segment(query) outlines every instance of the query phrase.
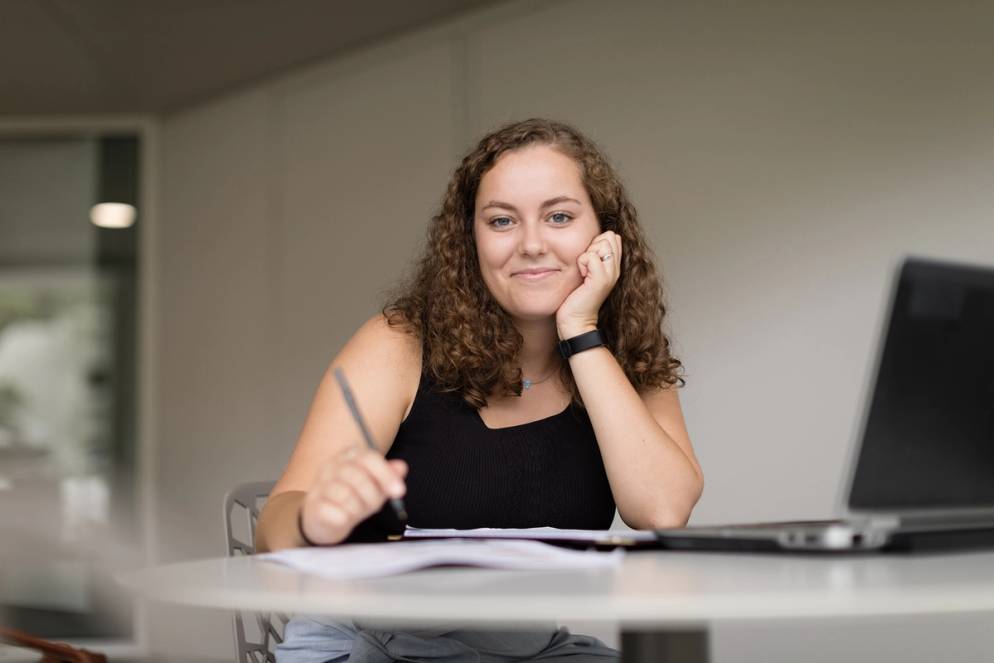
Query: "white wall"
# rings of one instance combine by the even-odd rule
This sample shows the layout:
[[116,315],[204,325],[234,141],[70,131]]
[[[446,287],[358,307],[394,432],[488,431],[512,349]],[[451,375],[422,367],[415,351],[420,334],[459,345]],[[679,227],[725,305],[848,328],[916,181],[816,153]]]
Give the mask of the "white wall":
[[[358,55],[165,119],[162,133],[163,167],[162,219],[159,225],[162,302],[159,359],[160,379],[156,454],[160,561],[223,554],[220,505],[225,491],[240,481],[278,477],[290,452],[318,379],[333,355],[359,324],[379,309],[382,290],[390,286],[412,256],[445,180],[452,156],[449,46],[432,40]],[[152,606],[152,647],[166,654],[227,656],[232,630],[226,615]]]
[[[669,288],[672,330],[690,382],[683,394],[686,415],[708,482],[694,522],[832,515],[846,448],[854,434],[889,271],[905,252],[994,264],[994,134],[990,118],[994,116],[994,7],[976,2],[903,2],[606,3],[576,0],[541,4],[517,3],[420,31],[168,117],[163,124],[159,271],[158,526],[161,561],[220,554],[220,497],[234,482],[279,475],[325,364],[407,267],[458,156],[485,131],[506,120],[543,114],[573,122],[602,144],[622,170],[656,250]],[[153,612],[153,642],[162,651],[228,657],[231,627],[224,616],[160,608]],[[851,641],[825,637],[830,657],[857,654],[868,642],[884,650],[891,636],[986,643],[980,623],[947,621],[930,627],[883,621]],[[790,649],[819,628],[774,631],[718,626],[714,635],[717,661],[764,660],[773,640],[784,661],[805,650]]]

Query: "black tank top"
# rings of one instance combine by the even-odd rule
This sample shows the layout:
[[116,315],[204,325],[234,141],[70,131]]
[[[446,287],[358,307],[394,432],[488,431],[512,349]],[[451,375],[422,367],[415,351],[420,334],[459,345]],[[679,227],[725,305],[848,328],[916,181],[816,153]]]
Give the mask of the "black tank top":
[[[537,421],[499,429],[488,429],[476,410],[458,396],[442,394],[433,389],[430,381],[423,375],[409,415],[401,425],[387,457],[403,459],[409,464],[405,501],[411,526],[422,528],[519,528],[548,526],[560,528],[605,529],[611,526],[616,508],[591,423],[584,409],[571,404],[559,413]],[[388,506],[356,528],[349,540],[374,540],[403,530]]]

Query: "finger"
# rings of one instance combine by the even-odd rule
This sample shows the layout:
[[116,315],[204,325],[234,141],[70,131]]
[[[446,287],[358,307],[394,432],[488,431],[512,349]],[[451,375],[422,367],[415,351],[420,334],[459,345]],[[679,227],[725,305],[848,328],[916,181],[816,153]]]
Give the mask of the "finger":
[[606,239],[611,251],[619,260],[622,252],[622,243],[621,238],[618,234],[611,232]]
[[596,249],[599,260],[604,264],[609,267],[609,271],[618,269],[620,265],[620,254],[615,241],[605,238],[603,242],[598,242]]
[[605,242],[610,245],[612,242],[612,238],[617,235],[612,231],[607,231],[598,235],[592,240],[592,244],[600,242]]
[[372,481],[376,483],[377,488],[383,495],[391,497],[400,497],[407,491],[403,479],[403,475],[398,476],[388,461],[377,454],[370,454],[360,458],[360,463]]
[[592,246],[595,245],[603,246],[608,252],[617,254],[620,250],[620,236],[616,233],[612,231],[606,231],[596,237],[592,243]]
[[339,474],[342,468],[342,463],[326,463],[319,471],[318,475],[312,488],[313,493],[317,501],[321,502],[334,500]]
[[604,256],[613,254],[614,250],[613,246],[607,237],[602,235],[593,240],[587,249],[587,252],[594,253],[599,259],[603,260]]
[[611,288],[616,281],[620,272],[617,265],[616,257],[612,252],[604,255],[611,256],[606,259],[599,255],[592,261],[591,269],[598,283],[603,284],[608,284]]
[[349,513],[337,504],[333,503],[321,503],[317,509],[317,515],[320,523],[329,525],[334,529],[342,528],[348,525],[351,519]]
[[591,259],[591,255],[589,252],[585,252],[578,255],[577,263],[581,277],[586,278],[589,272],[589,266]]
[[585,252],[589,252],[598,253],[603,251],[608,252],[611,250],[610,245],[605,238],[599,236],[594,238],[588,246]]
[[614,247],[609,234],[605,234],[595,238],[591,245],[591,248],[600,247],[609,252],[613,251]]
[[623,244],[621,236],[615,232],[611,232],[611,241],[613,246],[613,250],[616,256],[616,259],[620,267],[621,260],[623,253]]
[[340,540],[354,524],[354,520],[345,509],[334,503],[324,501],[310,497],[304,501],[301,507],[301,516],[300,528],[306,540],[320,545],[324,543],[333,543]]
[[348,485],[359,499],[363,511],[379,510],[386,498],[386,493],[366,469],[360,461],[343,470],[341,477],[342,481]]
[[607,263],[602,259],[601,255],[595,252],[590,252],[589,265],[589,270],[592,278],[599,281],[603,279],[607,278],[609,268]]
[[407,463],[400,459],[391,459],[387,463],[399,478],[405,478],[409,471],[409,467]]
[[363,512],[364,508],[361,498],[352,488],[350,484],[342,480],[338,480],[329,487],[326,493],[324,503],[334,505],[340,508],[351,517],[359,516]]

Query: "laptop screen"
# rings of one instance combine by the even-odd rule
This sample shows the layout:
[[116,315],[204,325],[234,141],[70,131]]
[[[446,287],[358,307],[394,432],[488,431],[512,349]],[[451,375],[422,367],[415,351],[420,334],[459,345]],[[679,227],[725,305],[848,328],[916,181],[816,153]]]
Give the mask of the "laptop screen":
[[902,510],[994,507],[994,270],[909,259],[903,266],[894,299],[856,468],[850,490],[849,507],[853,510]]

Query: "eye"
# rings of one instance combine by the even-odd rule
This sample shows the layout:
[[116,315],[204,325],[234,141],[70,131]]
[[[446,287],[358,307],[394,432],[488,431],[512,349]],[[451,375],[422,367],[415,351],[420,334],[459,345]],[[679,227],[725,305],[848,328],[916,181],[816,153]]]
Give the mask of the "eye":
[[563,225],[569,222],[573,218],[570,214],[563,212],[556,212],[549,216],[551,221],[555,224],[559,225]]
[[493,218],[488,221],[488,224],[492,227],[499,229],[505,228],[511,225],[512,221],[509,217],[503,216],[499,216]]

